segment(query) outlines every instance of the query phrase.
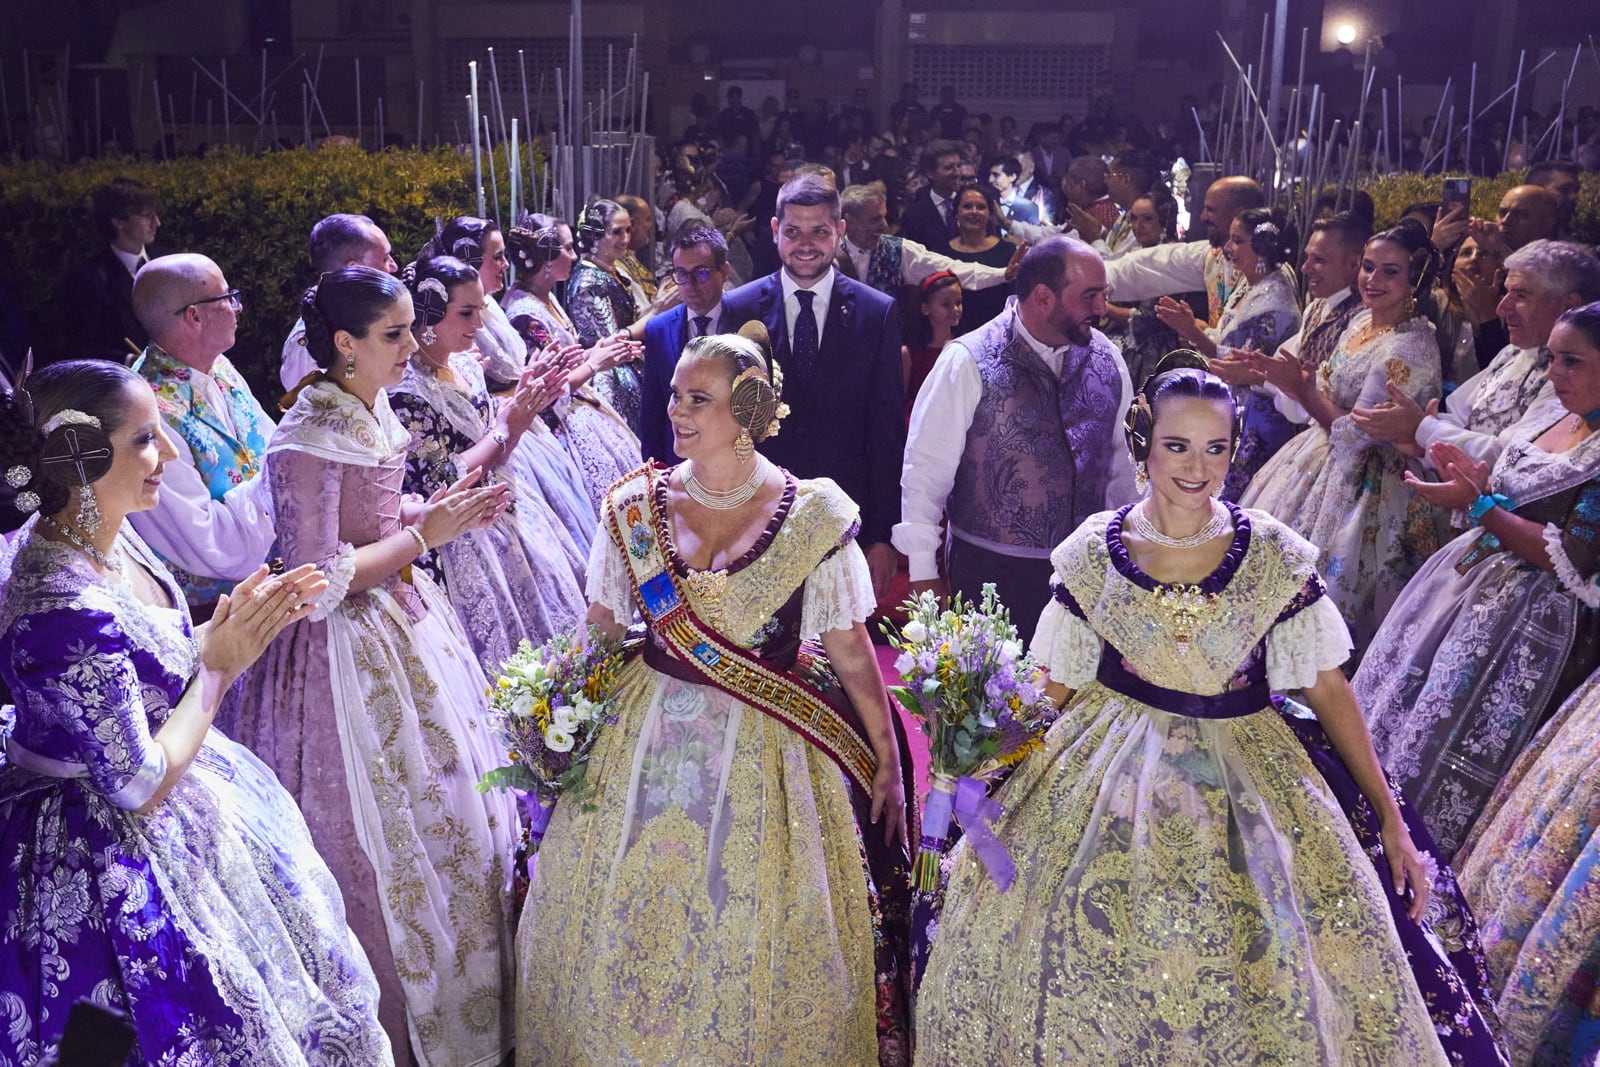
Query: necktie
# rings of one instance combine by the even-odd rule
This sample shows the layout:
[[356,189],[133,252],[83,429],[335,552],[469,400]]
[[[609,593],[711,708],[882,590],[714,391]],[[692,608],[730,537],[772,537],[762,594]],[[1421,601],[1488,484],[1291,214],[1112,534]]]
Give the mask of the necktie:
[[696,316],[693,320],[695,327],[695,337],[703,337],[708,333],[710,320],[710,316]]
[[955,215],[954,204],[951,200],[944,200],[940,206],[941,213],[944,219],[946,236],[954,238],[958,232]]
[[794,294],[799,303],[799,310],[795,324],[792,351],[798,376],[801,380],[809,380],[817,359],[819,348],[819,328],[812,306],[814,293],[804,289],[797,289]]

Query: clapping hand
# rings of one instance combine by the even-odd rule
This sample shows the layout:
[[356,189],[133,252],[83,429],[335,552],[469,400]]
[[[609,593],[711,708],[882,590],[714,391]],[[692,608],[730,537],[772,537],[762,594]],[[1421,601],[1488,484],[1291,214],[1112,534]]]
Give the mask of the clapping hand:
[[1244,355],[1253,370],[1262,376],[1262,381],[1272,386],[1291,399],[1300,400],[1315,389],[1315,371],[1302,365],[1298,357],[1292,354],[1278,354],[1268,355],[1255,350],[1247,350]]
[[1184,339],[1193,342],[1196,337],[1203,334],[1203,329],[1187,301],[1178,301],[1168,296],[1163,296],[1158,301],[1155,308],[1155,313],[1158,319]]
[[1368,408],[1354,408],[1350,415],[1355,426],[1374,439],[1391,444],[1404,451],[1408,445],[1413,447],[1413,454],[1420,456],[1422,451],[1415,448],[1415,438],[1421,423],[1426,416],[1438,414],[1438,400],[1431,400],[1426,411],[1409,395],[1392,382],[1385,382],[1390,401]]
[[1268,379],[1256,358],[1263,355],[1258,351],[1232,348],[1220,348],[1218,357],[1210,361],[1210,369],[1220,378],[1233,387],[1261,385]]
[[1444,442],[1437,442],[1429,448],[1428,457],[1441,476],[1441,482],[1430,482],[1416,478],[1410,471],[1405,472],[1405,482],[1422,499],[1437,506],[1459,511],[1469,510],[1476,499],[1486,491],[1489,473],[1489,464],[1476,462],[1457,446]]
[[238,677],[259,657],[282,630],[311,613],[317,600],[328,588],[326,577],[315,565],[308,563],[281,575],[272,575],[265,564],[236,586],[231,594],[222,595],[210,620],[199,633],[199,657],[203,669],[216,672],[229,684]]
[[454,484],[438,489],[418,511],[417,524],[428,545],[435,548],[454,540],[466,532],[491,525],[511,503],[509,484],[476,485],[484,474],[482,467],[475,467]]

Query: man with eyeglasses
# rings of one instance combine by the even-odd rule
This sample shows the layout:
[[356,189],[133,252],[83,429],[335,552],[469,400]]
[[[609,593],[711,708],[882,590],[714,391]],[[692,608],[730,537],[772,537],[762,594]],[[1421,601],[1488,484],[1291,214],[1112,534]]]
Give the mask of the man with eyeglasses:
[[106,358],[123,362],[137,354],[148,339],[132,308],[133,278],[144,264],[168,252],[154,240],[161,224],[157,191],[133,179],[119,177],[93,190],[92,213],[95,228],[106,243],[101,250],[71,273],[60,293],[60,312],[69,348],[61,354],[63,358]]
[[134,367],[152,385],[168,432],[179,446],[177,458],[164,467],[159,505],[133,519],[136,530],[174,572],[198,621],[209,617],[220,597],[267,559],[274,541],[270,494],[262,472],[266,446],[275,426],[224,353],[233,346],[242,304],[239,291],[229,287],[218,264],[200,254],[178,254],[158,259],[141,270],[133,289],[133,306],[151,341]]
[[671,241],[672,275],[683,303],[648,320],[644,333],[644,358],[641,380],[640,438],[644,456],[671,465],[681,461],[672,448],[672,431],[666,412],[670,381],[680,355],[690,339],[721,332],[723,291],[729,277],[728,250],[724,235],[712,226],[695,226],[679,231]]

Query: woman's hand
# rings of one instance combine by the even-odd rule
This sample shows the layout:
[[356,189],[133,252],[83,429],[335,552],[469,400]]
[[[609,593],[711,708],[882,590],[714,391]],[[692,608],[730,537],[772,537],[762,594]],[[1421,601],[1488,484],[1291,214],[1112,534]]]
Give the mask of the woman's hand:
[[1304,367],[1295,355],[1269,355],[1251,350],[1245,355],[1255,371],[1261,374],[1264,382],[1271,385],[1290,398],[1299,400],[1315,389],[1315,371]]
[[1203,332],[1190,305],[1184,301],[1177,301],[1169,296],[1163,296],[1158,301],[1155,308],[1155,313],[1158,319],[1184,339],[1193,342]]
[[422,507],[419,528],[430,549],[453,541],[467,531],[491,525],[510,503],[510,485],[502,483],[483,487],[475,487],[483,474],[482,468],[474,468],[459,481],[434,493]]
[[211,620],[199,635],[199,658],[202,669],[217,673],[229,686],[259,657],[282,630],[311,613],[317,599],[328,588],[328,582],[316,565],[308,563],[282,575],[272,576],[265,564],[237,585],[232,593],[221,596]]
[[1385,857],[1388,864],[1394,891],[1403,898],[1408,888],[1413,896],[1405,912],[1413,922],[1420,922],[1424,915],[1431,892],[1431,871],[1417,849],[1396,808],[1391,815],[1383,820],[1380,831]]
[[1014,282],[1019,271],[1023,258],[1031,246],[1025,240],[1018,243],[1014,252],[1005,269],[1005,277],[1008,282]]
[[1464,317],[1474,326],[1479,326],[1496,318],[1500,295],[1492,279],[1486,281],[1459,262],[1453,270],[1453,280],[1463,307]]
[[1254,350],[1244,350],[1232,348],[1219,348],[1218,357],[1210,361],[1210,368],[1217,376],[1231,386],[1240,387],[1260,385],[1266,381],[1266,377],[1257,360],[1251,357],[1262,355]]
[[886,760],[880,757],[872,786],[871,818],[874,825],[883,824],[885,844],[893,844],[896,839],[908,850],[906,802],[900,764],[897,757]]
[[635,350],[640,347],[625,335],[619,334],[599,341],[584,354],[584,359],[596,374],[612,369],[635,358]]
[[651,302],[647,310],[646,317],[656,315],[677,305],[681,300],[681,295],[674,280],[669,277],[666,281],[659,286],[655,297]]
[[1467,511],[1478,497],[1487,491],[1489,471],[1488,464],[1475,462],[1458,447],[1446,442],[1437,442],[1429,448],[1428,457],[1441,476],[1441,482],[1429,482],[1417,478],[1409,471],[1405,472],[1405,482],[1420,497],[1428,503],[1458,511]]

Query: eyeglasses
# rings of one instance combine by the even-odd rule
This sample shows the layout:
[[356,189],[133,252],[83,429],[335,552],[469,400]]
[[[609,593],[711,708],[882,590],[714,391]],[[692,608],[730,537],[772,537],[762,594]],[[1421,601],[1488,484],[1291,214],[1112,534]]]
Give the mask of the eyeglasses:
[[190,302],[177,309],[173,314],[180,316],[191,307],[196,307],[202,305],[227,301],[235,312],[242,311],[242,301],[240,297],[240,290],[232,288],[219,295]]
[[712,268],[701,267],[688,270],[674,268],[670,273],[673,280],[680,286],[691,283],[702,284],[709,280],[714,272]]

